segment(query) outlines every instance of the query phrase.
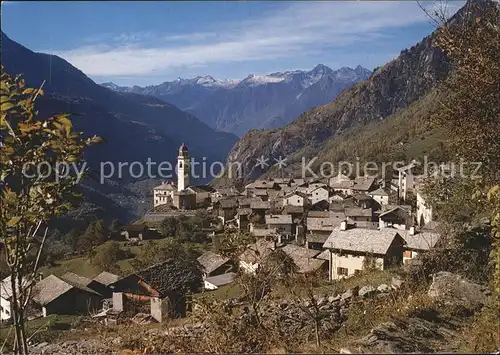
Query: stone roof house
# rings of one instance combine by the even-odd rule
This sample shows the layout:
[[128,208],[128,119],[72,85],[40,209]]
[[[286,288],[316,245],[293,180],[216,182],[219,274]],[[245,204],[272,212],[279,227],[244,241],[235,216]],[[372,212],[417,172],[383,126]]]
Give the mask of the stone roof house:
[[104,296],[84,285],[88,281],[73,277],[74,274],[66,274],[65,279],[60,278],[54,275],[50,275],[37,283],[33,288],[33,300],[36,305],[41,307],[42,313],[44,317],[50,314],[77,314],[88,315],[90,312],[99,310]]
[[224,257],[211,251],[208,251],[203,254],[197,259],[203,269],[204,277],[209,277],[226,273],[233,270],[234,266],[231,261],[229,257]]
[[323,268],[327,265],[325,260],[316,259],[315,257],[320,254],[320,251],[306,248],[291,244],[289,244],[281,248],[287,255],[291,257],[298,269],[298,273],[310,273],[315,272]]
[[331,279],[337,279],[351,276],[368,267],[377,268],[383,270],[392,265],[398,265],[402,263],[403,259],[403,254],[406,243],[397,230],[390,228],[386,228],[378,230],[358,228],[348,229],[344,229],[341,227],[334,229],[324,244],[323,247],[329,250],[330,267],[330,275]]

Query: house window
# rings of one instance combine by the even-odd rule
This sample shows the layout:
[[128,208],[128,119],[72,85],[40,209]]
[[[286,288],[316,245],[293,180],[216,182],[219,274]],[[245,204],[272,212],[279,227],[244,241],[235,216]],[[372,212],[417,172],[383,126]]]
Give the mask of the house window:
[[348,269],[346,268],[341,267],[337,267],[337,275],[346,276],[348,275]]
[[410,250],[406,250],[405,252],[404,250],[404,257],[409,258],[413,257],[412,256],[412,252]]
[[182,168],[183,167],[182,162],[183,161],[179,161],[179,168]]
[[300,203],[300,199],[297,199],[297,203]]

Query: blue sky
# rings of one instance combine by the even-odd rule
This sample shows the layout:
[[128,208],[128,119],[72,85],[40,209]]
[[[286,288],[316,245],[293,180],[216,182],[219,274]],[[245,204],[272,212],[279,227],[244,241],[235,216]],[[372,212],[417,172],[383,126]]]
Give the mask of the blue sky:
[[[210,74],[216,78],[243,78],[252,73],[259,75],[279,71],[298,69],[310,69],[320,62],[334,69],[344,66],[354,67],[359,64],[369,69],[383,64],[397,56],[402,49],[412,46],[433,30],[434,26],[414,1],[360,2],[315,2],[311,1],[293,2],[264,2],[252,1],[218,2],[150,2],[146,1],[126,2],[2,2],[2,29],[10,38],[35,51],[57,54],[84,72],[97,82],[111,81],[123,85],[143,85],[158,84],[164,81]],[[462,5],[463,0],[447,3],[449,13],[453,13]],[[426,7],[436,6],[435,2],[426,2]]]

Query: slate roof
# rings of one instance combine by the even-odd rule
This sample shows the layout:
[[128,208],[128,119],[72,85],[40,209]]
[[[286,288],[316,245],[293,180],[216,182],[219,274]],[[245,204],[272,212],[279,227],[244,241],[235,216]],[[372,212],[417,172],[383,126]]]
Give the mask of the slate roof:
[[321,218],[307,217],[307,227],[308,231],[327,231],[325,232],[331,231],[337,226],[339,226],[341,221],[343,220],[343,218],[339,218],[339,219],[331,217],[327,218]]
[[265,237],[272,236],[276,234],[276,228],[270,228],[272,229],[264,228],[254,228],[251,233],[253,235],[256,237]]
[[254,198],[248,197],[246,198],[238,198],[238,203],[240,207],[245,206],[250,206],[251,202],[255,199]]
[[345,208],[345,215],[349,217],[356,217],[360,216],[365,217],[371,217],[372,215],[372,210],[370,209],[365,209],[356,207],[352,207],[350,208]]
[[428,250],[434,247],[438,241],[440,237],[439,233],[434,233],[429,231],[421,232],[423,231],[415,233],[417,234],[411,236],[408,232],[403,235],[403,239],[406,241],[408,249],[421,250]]
[[212,187],[208,185],[198,185],[196,186],[190,186],[186,189],[189,189],[195,192],[196,193],[210,193],[215,192],[215,189]]
[[200,264],[203,268],[203,269],[206,273],[210,273],[214,271],[218,268],[223,265],[231,259],[224,257],[211,251],[207,251],[199,257],[197,259]]
[[332,215],[330,211],[309,211],[307,215],[308,219],[309,217],[316,218],[328,218]]
[[220,207],[223,209],[227,209],[234,208],[238,207],[237,200],[235,199],[225,199],[219,201]]
[[98,282],[104,285],[108,286],[114,283],[120,279],[120,276],[104,271],[105,272],[102,272],[94,278],[94,281]]
[[51,274],[36,284],[33,289],[33,300],[40,305],[45,306],[73,288],[73,286],[67,282]]
[[391,214],[395,214],[399,216],[400,217],[406,217],[410,214],[409,213],[406,209],[399,206],[396,206],[396,207],[389,210],[385,210],[385,211],[379,214],[379,218]]
[[171,191],[176,189],[176,187],[174,183],[172,182],[165,182],[155,187],[154,186],[154,190],[164,190]]
[[270,201],[255,201],[255,200],[251,202],[250,207],[252,210],[255,209],[269,209],[271,208],[271,204]]
[[292,258],[295,264],[297,265],[299,273],[305,273],[317,270],[319,268],[324,264],[324,260],[313,259],[320,253],[320,251],[306,248],[291,244],[288,244],[281,249]]
[[299,191],[293,191],[295,192],[291,192],[284,196],[284,198],[288,198],[295,195],[299,196],[306,199],[308,198],[307,194],[304,193]]
[[266,215],[265,218],[265,223],[269,225],[274,224],[292,224],[292,216],[288,214],[283,214],[285,215]]
[[72,286],[90,293],[94,293],[95,294],[100,295],[99,293],[92,289],[87,286],[92,282],[92,280],[88,278],[71,272],[67,272],[59,278]]
[[356,228],[343,231],[337,226],[332,232],[323,246],[325,248],[361,252],[372,253],[381,255],[385,255],[395,238],[401,238],[401,242],[404,243],[404,239],[400,235],[397,230],[390,228],[385,228],[378,230]]
[[247,248],[239,257],[240,260],[245,262],[254,264],[259,262],[267,256],[273,251],[275,246],[273,241],[268,241],[264,239],[258,239],[256,243],[249,245]]
[[368,193],[369,195],[380,196],[389,196],[387,192],[382,188],[381,187],[377,189]]
[[230,272],[231,273],[227,273],[210,277],[205,278],[205,281],[209,283],[218,287],[221,286],[228,284],[233,282],[236,276],[236,273]]
[[268,196],[268,192],[265,190],[261,189],[258,189],[254,190],[253,194],[256,196]]
[[363,193],[361,193],[353,195],[354,199],[356,199],[358,201],[367,201],[372,200],[372,197],[368,195]]
[[306,240],[307,242],[318,243],[325,243],[328,238],[329,237],[325,235],[311,234],[307,234],[306,236]]
[[250,215],[252,213],[252,209],[250,208],[238,208],[237,210],[237,214],[241,216],[246,215]]
[[304,207],[302,206],[286,205],[283,209],[282,213],[285,214],[300,214],[304,213]]

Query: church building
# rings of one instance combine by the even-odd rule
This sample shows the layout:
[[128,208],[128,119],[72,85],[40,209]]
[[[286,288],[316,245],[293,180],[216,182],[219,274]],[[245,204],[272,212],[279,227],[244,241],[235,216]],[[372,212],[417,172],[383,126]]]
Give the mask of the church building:
[[[205,186],[190,186],[190,159],[187,146],[183,143],[179,148],[177,160],[177,185],[172,181],[167,181],[158,186],[153,189],[154,201],[154,207],[162,205],[170,205],[181,210],[188,210],[195,209],[200,202],[205,199],[207,194],[206,191],[212,188]],[[199,196],[197,196],[199,191]]]

